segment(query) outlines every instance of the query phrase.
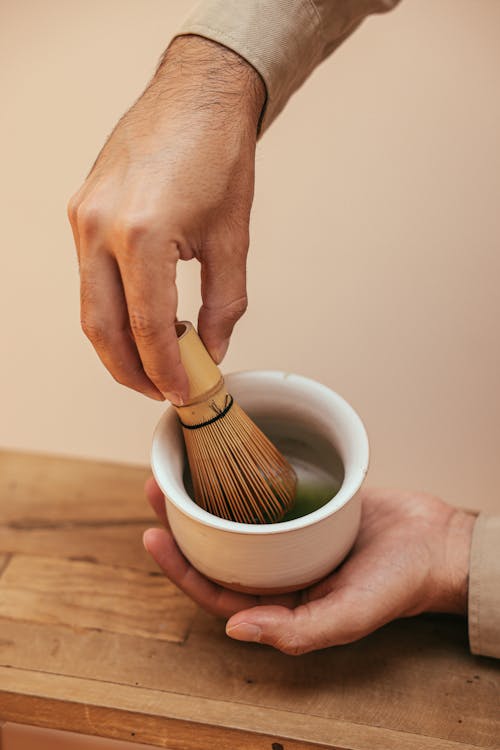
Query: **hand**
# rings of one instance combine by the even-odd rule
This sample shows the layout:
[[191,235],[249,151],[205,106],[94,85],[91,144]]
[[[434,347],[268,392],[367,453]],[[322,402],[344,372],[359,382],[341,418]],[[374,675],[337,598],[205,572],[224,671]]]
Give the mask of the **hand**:
[[467,610],[467,590],[469,555],[474,516],[451,507],[438,498],[420,493],[373,490],[362,490],[363,511],[360,531],[355,546],[344,563],[319,583],[294,594],[259,597],[233,592],[211,582],[192,567],[180,552],[168,528],[163,496],[154,480],[146,482],[146,495],[165,529],[150,529],[144,533],[144,545],[167,577],[208,612],[228,619],[226,633],[237,640],[256,641],[270,645],[285,653],[295,655],[335,645],[345,644],[359,639],[392,620],[425,612],[444,612],[465,615]]
[[250,210],[253,197],[255,151],[258,123],[265,97],[264,84],[253,68],[236,54],[218,44],[195,36],[184,36],[173,41],[148,88],[117,125],[80,190],[71,199],[68,208],[80,265],[82,327],[104,364],[117,381],[161,401],[165,396],[179,405],[187,396],[187,377],[181,364],[175,328],[177,297],[175,282],[177,260],[200,260],[202,301],[197,328],[212,357],[219,363],[225,353],[233,327],[247,307],[245,274]]

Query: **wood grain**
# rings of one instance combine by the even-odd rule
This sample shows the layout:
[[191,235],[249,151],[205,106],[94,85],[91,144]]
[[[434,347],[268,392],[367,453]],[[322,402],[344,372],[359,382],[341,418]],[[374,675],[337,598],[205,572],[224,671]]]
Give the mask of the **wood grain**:
[[[311,723],[320,718],[372,725],[394,731],[426,735],[494,748],[500,732],[500,719],[497,708],[500,679],[496,663],[471,656],[464,647],[460,624],[451,618],[420,618],[418,628],[420,639],[415,639],[416,625],[410,620],[397,622],[359,643],[294,659],[261,647],[229,641],[224,634],[223,623],[201,612],[195,620],[187,640],[183,646],[106,632],[84,631],[76,638],[67,628],[0,621],[0,663],[21,668],[98,680],[244,705],[304,714]],[[127,653],[127,659],[115,659],[118,652]],[[430,696],[439,696],[439,701],[430,700]],[[453,658],[453,648],[461,658]]]
[[10,562],[11,556],[10,554],[0,554],[0,577],[1,577],[5,570],[9,562]]
[[196,610],[195,605],[160,575],[78,561],[60,560],[35,556],[14,555],[5,573],[0,579],[0,616],[13,620],[68,626],[73,629],[102,630],[182,643],[185,638]]
[[146,571],[156,571],[157,567],[153,560],[145,551],[141,542],[144,531],[155,524],[155,519],[150,519],[142,522],[119,525],[111,522],[93,527],[80,524],[69,525],[59,524],[49,528],[14,528],[9,524],[0,524],[0,549],[6,550],[10,553],[33,554],[45,557],[52,557],[79,560]]
[[8,720],[185,750],[271,748],[298,750],[322,746],[344,750],[453,750],[500,747],[500,673],[497,661],[472,656],[468,650],[466,623],[461,618],[430,616],[394,622],[356,644],[292,658],[258,645],[233,642],[224,635],[224,623],[200,611],[161,577],[141,547],[142,530],[151,522],[141,491],[146,469],[0,452],[0,570],[0,673],[0,721]]
[[216,746],[229,750],[268,750],[273,743],[284,744],[284,750],[303,750],[325,746],[334,750],[444,750],[464,750],[464,744],[383,729],[282,711],[243,706],[210,699],[196,699],[191,696],[117,685],[112,688],[104,683],[15,670],[0,669],[0,692],[7,679],[12,687],[2,693],[3,712],[10,721],[22,721],[17,704],[17,694],[28,691],[40,725],[51,726],[54,722],[70,724],[75,730],[91,734],[99,734],[101,723],[106,722],[107,736],[135,741],[176,750],[205,750]]
[[151,745],[137,744],[133,743],[128,740],[112,740],[64,730],[57,730],[9,722],[0,727],[0,750],[151,750]]
[[144,549],[141,542],[143,531],[157,521],[144,496],[143,485],[149,473],[146,468],[126,466],[4,451],[0,451],[0,551],[79,559],[151,571],[158,569]]
[[3,524],[12,521],[19,527],[38,521],[43,524],[87,521],[95,526],[112,521],[127,523],[153,517],[144,499],[143,484],[150,472],[146,467],[126,466],[118,464],[0,450],[0,513]]

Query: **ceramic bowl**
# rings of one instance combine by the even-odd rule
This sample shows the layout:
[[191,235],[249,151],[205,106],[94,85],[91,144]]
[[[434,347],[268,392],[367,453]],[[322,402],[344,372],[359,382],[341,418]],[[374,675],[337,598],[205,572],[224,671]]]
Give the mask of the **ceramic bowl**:
[[170,406],[161,418],[154,433],[152,449],[152,471],[165,497],[167,513],[172,532],[182,552],[192,565],[209,578],[231,589],[262,594],[298,590],[318,581],[340,564],[352,546],[359,528],[361,507],[359,491],[367,471],[369,456],[368,438],[361,419],[346,401],[327,387],[305,377],[276,371],[247,371],[225,376],[229,392],[295,466],[300,481],[336,482],[339,489],[323,506],[305,516],[276,524],[243,524],[218,518],[199,507],[190,497],[185,484],[186,460],[182,435],[176,412]]

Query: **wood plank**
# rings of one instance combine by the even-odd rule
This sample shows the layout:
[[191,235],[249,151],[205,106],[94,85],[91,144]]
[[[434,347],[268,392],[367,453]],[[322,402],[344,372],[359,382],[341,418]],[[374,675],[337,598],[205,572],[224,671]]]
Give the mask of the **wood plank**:
[[0,554],[0,578],[1,576],[5,570],[11,558],[11,554]]
[[98,737],[71,731],[57,730],[9,722],[0,727],[0,750],[151,750],[151,745],[137,744],[127,741]]
[[[373,726],[399,732],[432,737],[483,747],[495,747],[500,731],[498,696],[500,692],[500,674],[495,661],[471,656],[463,647],[459,624],[452,618],[425,618],[397,622],[359,643],[311,654],[295,659],[260,646],[230,641],[224,634],[223,623],[200,611],[182,648],[175,644],[104,632],[82,631],[75,640],[73,633],[66,628],[0,620],[0,664],[153,690],[221,701],[258,710],[267,708],[305,717]],[[126,654],[126,658],[116,659],[117,653]]]
[[0,615],[13,620],[69,626],[74,629],[96,629],[182,643],[186,637],[197,607],[183,594],[160,575],[78,561],[71,561],[33,556],[14,555],[0,582]]
[[251,698],[251,703],[365,724],[487,747],[497,747],[500,736],[500,664],[498,660],[473,656],[468,649],[467,626],[464,619],[443,615],[428,615],[396,621],[356,643],[308,654],[295,659],[251,643],[243,650],[229,648],[223,627],[217,619],[200,612],[194,623],[189,638],[189,650],[197,654],[198,670],[204,663],[209,671],[223,656],[224,678],[219,680],[211,697],[238,700],[238,691],[227,687],[240,671],[256,686]]
[[0,553],[18,553],[73,558],[151,571],[157,570],[156,565],[142,547],[142,535],[145,529],[156,524],[157,520],[144,497],[143,482],[149,472],[146,468],[94,462],[0,451]]
[[49,528],[15,528],[11,523],[0,524],[0,548],[2,552],[13,554],[17,553],[47,557],[65,558],[126,567],[146,571],[158,571],[157,566],[143,548],[142,541],[143,532],[148,528],[157,524],[154,518],[142,520],[144,521],[119,524],[109,521],[104,524],[91,526],[80,523],[69,524],[64,522],[58,523]]
[[119,523],[133,521],[145,521],[152,516],[144,496],[143,484],[150,472],[147,467],[125,465],[0,450],[0,522],[5,523],[13,521],[16,528],[45,527],[63,522],[87,522],[97,525],[113,520]]
[[274,743],[283,746],[282,750],[310,750],[321,746],[337,750],[469,750],[477,746],[439,739],[327,719],[206,699],[127,686],[115,685],[99,682],[13,669],[0,668],[0,718],[21,723],[36,713],[40,726],[48,726],[121,739],[128,739],[174,750],[204,750],[216,746],[224,750],[268,750]]
[[358,643],[293,659],[261,646],[234,642],[225,636],[222,622],[202,613],[175,619],[187,600],[160,577],[140,544],[141,530],[152,521],[141,490],[147,469],[56,458],[0,452],[0,558],[7,564],[0,579],[0,664],[0,682],[5,686],[0,698],[0,718],[29,722],[34,718],[42,725],[128,739],[145,743],[150,735],[158,747],[170,747],[199,750],[219,744],[221,748],[267,748],[275,741],[287,750],[318,745],[353,750],[457,750],[465,747],[498,748],[500,675],[498,662],[469,655],[465,622],[459,618],[425,617],[393,623]]

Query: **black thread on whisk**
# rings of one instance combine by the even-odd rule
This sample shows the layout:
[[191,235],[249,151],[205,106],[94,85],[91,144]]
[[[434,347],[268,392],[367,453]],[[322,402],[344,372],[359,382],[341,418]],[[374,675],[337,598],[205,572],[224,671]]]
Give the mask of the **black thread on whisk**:
[[227,406],[215,416],[207,421],[199,424],[193,425],[187,425],[181,421],[181,425],[186,429],[191,430],[197,429],[211,424],[215,422],[226,415],[232,406],[234,402],[233,398],[228,394],[230,400]]

